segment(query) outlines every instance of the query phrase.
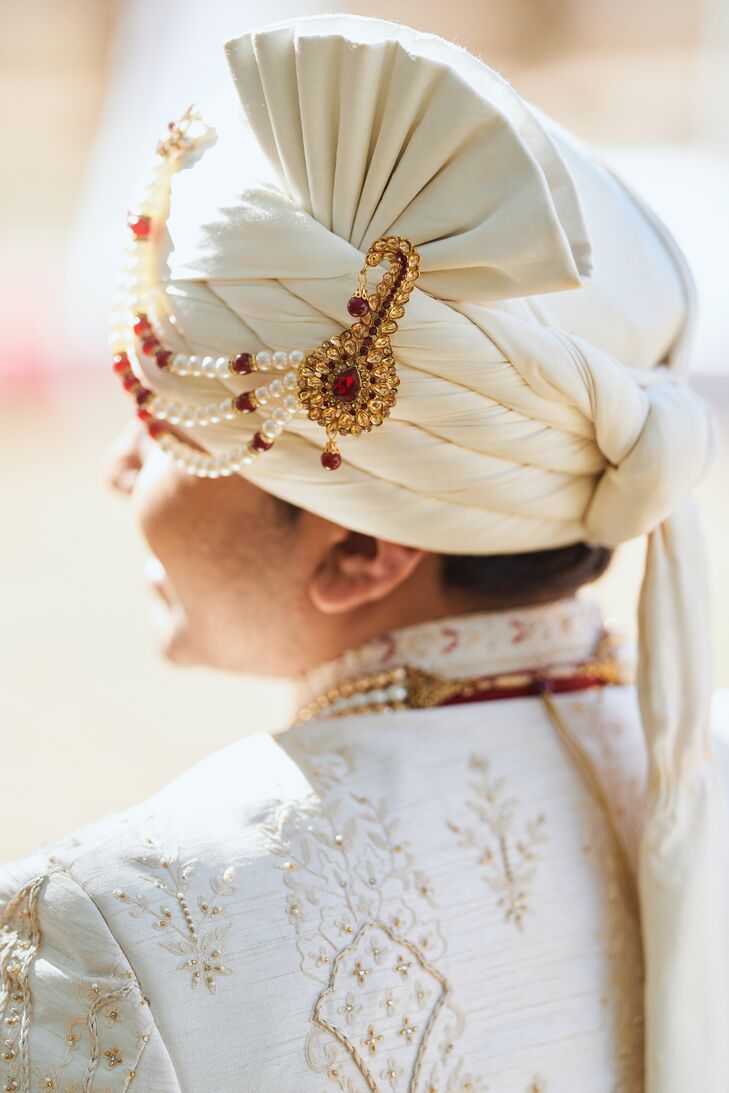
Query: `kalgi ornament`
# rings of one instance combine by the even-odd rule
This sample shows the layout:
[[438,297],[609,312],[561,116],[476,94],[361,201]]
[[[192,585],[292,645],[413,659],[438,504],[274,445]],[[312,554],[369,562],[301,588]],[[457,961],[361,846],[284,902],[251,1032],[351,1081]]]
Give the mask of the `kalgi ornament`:
[[[345,306],[354,323],[312,350],[237,349],[228,356],[199,355],[164,344],[165,331],[174,331],[177,342],[188,340],[165,288],[167,272],[163,238],[169,203],[171,177],[212,133],[192,107],[176,122],[171,122],[156,151],[160,160],[141,207],[128,214],[129,242],[125,255],[123,285],[134,285],[131,296],[124,290],[114,314],[111,337],[114,370],[124,388],[136,402],[137,415],[153,438],[188,474],[214,478],[235,473],[272,448],[286,426],[305,415],[322,426],[328,435],[320,462],[325,470],[335,470],[343,463],[336,437],[366,433],[386,419],[396,403],[398,380],[391,340],[419,274],[419,256],[411,240],[397,236],[380,237],[369,247],[356,291]],[[181,436],[177,429],[214,426],[221,422],[241,422],[248,419],[253,427],[242,427],[236,444],[214,455]],[[156,377],[163,373],[185,380],[186,400],[170,399],[167,385],[157,386]],[[214,402],[200,401],[196,380],[220,385],[220,397]],[[236,383],[255,373],[279,373],[268,382],[244,391]],[[381,265],[389,266],[371,293],[367,292],[367,272]]]
[[[311,419],[323,426],[328,438],[321,460],[326,469],[335,469],[342,464],[336,441],[337,436],[358,435],[380,425],[389,415],[396,401],[399,382],[390,337],[394,333],[419,274],[419,255],[411,241],[399,236],[386,236],[375,241],[368,250],[364,266],[359,275],[359,288],[347,303],[347,312],[356,319],[353,324],[306,355],[298,370],[298,397]],[[390,267],[371,294],[367,293],[367,271],[386,262]]]

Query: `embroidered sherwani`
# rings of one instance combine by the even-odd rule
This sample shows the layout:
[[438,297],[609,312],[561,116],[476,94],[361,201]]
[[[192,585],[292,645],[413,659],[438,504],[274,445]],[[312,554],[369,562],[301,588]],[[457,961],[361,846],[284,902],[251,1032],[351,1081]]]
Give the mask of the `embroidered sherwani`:
[[[255,734],[210,757],[143,804],[91,827],[0,872],[3,910],[0,1090],[12,1093],[51,1089],[55,1093],[338,1093],[476,1093],[605,1093],[642,1090],[642,966],[635,874],[643,802],[644,750],[634,688],[617,686],[557,696],[561,732],[538,697],[316,719],[278,735]],[[462,616],[393,631],[314,671],[301,688],[305,699],[351,676],[405,663],[452,678],[578,662],[593,655],[602,627],[591,604],[572,600],[520,611]]]

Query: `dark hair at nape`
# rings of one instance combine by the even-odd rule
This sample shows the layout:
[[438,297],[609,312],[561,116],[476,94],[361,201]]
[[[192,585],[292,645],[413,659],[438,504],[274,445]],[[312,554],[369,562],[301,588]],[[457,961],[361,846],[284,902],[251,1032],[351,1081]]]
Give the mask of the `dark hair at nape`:
[[613,556],[613,549],[580,542],[568,546],[531,552],[491,555],[463,555],[441,554],[441,574],[445,586],[470,593],[482,599],[494,610],[544,603],[572,595],[582,586],[598,579],[606,570]]

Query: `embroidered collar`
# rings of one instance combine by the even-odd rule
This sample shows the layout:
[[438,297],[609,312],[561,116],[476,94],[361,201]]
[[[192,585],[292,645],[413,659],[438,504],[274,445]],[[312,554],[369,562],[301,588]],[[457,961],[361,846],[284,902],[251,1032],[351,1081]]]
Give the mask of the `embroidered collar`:
[[594,655],[603,631],[602,615],[595,602],[576,598],[568,598],[544,605],[494,612],[482,611],[441,618],[388,631],[311,670],[298,682],[297,701],[302,705],[317,695],[353,677],[408,664],[449,679],[536,669],[582,661]]

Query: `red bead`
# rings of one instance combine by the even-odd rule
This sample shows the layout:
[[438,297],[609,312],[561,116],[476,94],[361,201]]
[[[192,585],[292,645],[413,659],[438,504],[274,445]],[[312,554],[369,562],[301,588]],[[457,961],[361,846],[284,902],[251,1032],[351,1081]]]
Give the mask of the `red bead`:
[[235,399],[235,408],[240,412],[244,413],[253,412],[257,407],[251,392],[245,392],[238,395]]
[[355,366],[351,366],[338,374],[334,380],[333,391],[336,397],[341,401],[347,403],[351,403],[357,396],[361,388],[361,379],[358,370]]
[[119,374],[129,370],[129,361],[126,353],[122,352],[113,356],[113,369],[115,373]]
[[147,422],[152,420],[152,414],[147,410],[141,407],[137,412],[137,418],[143,422]]
[[128,220],[128,224],[135,238],[140,239],[147,239],[151,231],[151,220],[149,216],[142,214],[129,214]]
[[370,310],[368,301],[366,298],[359,296],[352,296],[347,303],[347,310],[350,315],[354,317],[362,317]]
[[320,460],[323,467],[328,470],[335,470],[340,467],[342,460],[341,456],[338,452],[330,451],[324,451],[321,455]]
[[139,382],[135,376],[130,372],[122,376],[122,383],[125,390],[130,391],[134,390],[139,384]]
[[139,315],[134,325],[133,330],[136,336],[141,337],[146,334],[151,330],[151,324],[145,315]]
[[150,422],[147,427],[149,435],[154,439],[159,438],[166,430],[165,425],[161,422],[155,420]]
[[148,356],[155,354],[159,346],[158,340],[153,337],[144,339],[142,343],[142,352]]
[[163,369],[168,367],[170,361],[174,355],[173,351],[166,349],[161,349],[156,352],[155,357],[157,365],[159,368]]
[[138,389],[135,392],[135,398],[139,406],[143,406],[148,401],[152,394],[152,392],[140,385]]
[[256,432],[253,437],[251,443],[252,448],[260,452],[268,451],[272,446],[272,441],[270,442],[265,439],[260,432]]
[[246,352],[237,355],[231,362],[231,367],[234,372],[241,375],[250,373],[253,369],[253,362],[251,354]]

